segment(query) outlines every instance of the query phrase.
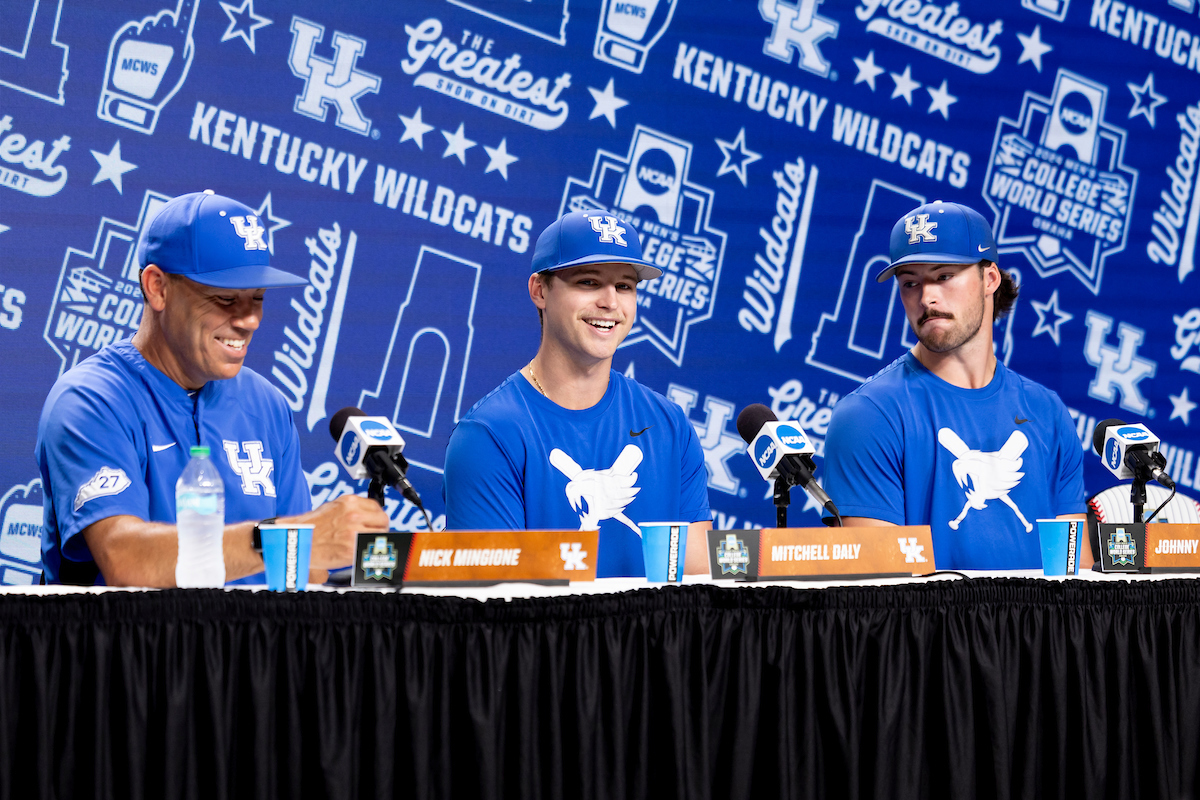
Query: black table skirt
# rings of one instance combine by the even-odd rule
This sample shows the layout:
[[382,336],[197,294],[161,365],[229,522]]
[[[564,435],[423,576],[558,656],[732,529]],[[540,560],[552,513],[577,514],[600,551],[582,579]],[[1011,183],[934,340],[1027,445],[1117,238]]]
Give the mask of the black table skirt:
[[1196,797],[1200,739],[1200,585],[1196,581],[1106,582],[979,579],[896,586],[823,589],[672,587],[626,593],[503,602],[369,593],[284,595],[196,590],[88,595],[0,597],[0,797],[197,798],[587,798]]

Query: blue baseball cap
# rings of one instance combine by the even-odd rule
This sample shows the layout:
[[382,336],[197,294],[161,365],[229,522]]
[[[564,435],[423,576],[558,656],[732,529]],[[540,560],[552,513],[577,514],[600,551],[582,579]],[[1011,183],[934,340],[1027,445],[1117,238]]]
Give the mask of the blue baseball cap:
[[620,218],[602,211],[589,210],[568,212],[546,228],[537,239],[532,262],[532,272],[556,271],[587,264],[631,264],[635,269],[639,280],[649,280],[662,276],[662,270],[643,259],[640,241],[634,227]]
[[897,267],[908,263],[960,264],[967,265],[987,261],[998,263],[998,255],[990,224],[977,212],[962,204],[934,201],[910,211],[895,223],[890,236],[890,264],[876,276],[877,282],[883,282],[893,276]]
[[153,263],[166,273],[186,276],[198,283],[219,288],[248,289],[305,285],[308,279],[269,266],[270,255],[265,230],[256,212],[243,204],[208,190],[177,196],[166,203],[143,230],[138,246],[138,258],[142,269]]

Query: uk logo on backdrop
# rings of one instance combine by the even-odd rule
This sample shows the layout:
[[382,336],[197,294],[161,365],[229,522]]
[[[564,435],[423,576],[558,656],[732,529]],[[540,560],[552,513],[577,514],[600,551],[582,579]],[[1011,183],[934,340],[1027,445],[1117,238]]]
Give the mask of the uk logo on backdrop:
[[644,258],[663,269],[663,276],[638,286],[638,318],[622,348],[647,340],[679,367],[684,358],[689,328],[712,317],[727,235],[709,225],[714,192],[688,180],[693,144],[638,124],[634,132],[628,153],[624,157],[602,150],[597,151],[591,175],[587,182],[572,178],[567,181],[559,211],[601,211],[630,221],[640,232]]
[[798,54],[797,67],[822,77],[829,77],[832,65],[823,55],[818,46],[822,40],[830,37],[837,38],[838,22],[815,13],[823,0],[799,0],[794,4],[778,0],[759,0],[759,11],[763,20],[772,23],[773,28],[763,47],[763,53],[786,63],[791,63],[793,51]]
[[1053,95],[1048,98],[1026,92],[1019,119],[999,118],[983,191],[984,199],[998,216],[994,228],[1000,253],[1022,252],[1043,278],[1068,271],[1095,295],[1100,292],[1106,258],[1126,248],[1138,173],[1124,164],[1126,132],[1105,121],[1108,87],[1064,69],[1058,72]]
[[61,358],[60,373],[114,341],[133,334],[139,325],[143,309],[143,302],[138,281],[136,246],[141,229],[170,198],[156,192],[146,192],[137,221],[132,225],[105,217],[101,219],[90,253],[72,247],[67,249],[45,327],[44,339]]
[[304,80],[304,89],[295,99],[294,110],[298,113],[324,123],[330,105],[335,109],[337,126],[362,135],[369,135],[371,131],[371,119],[363,115],[358,102],[363,94],[379,92],[381,81],[380,76],[357,69],[357,64],[367,47],[366,40],[336,30],[332,37],[333,59],[317,55],[317,46],[324,40],[325,27],[294,15],[291,28],[293,39],[288,61],[293,75]]

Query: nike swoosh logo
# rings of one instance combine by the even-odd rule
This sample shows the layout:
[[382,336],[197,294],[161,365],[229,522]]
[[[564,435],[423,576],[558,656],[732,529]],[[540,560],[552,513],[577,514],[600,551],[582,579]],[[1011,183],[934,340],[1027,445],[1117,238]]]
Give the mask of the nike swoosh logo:
[[982,245],[977,245],[977,249],[979,253],[981,253],[986,252],[989,248],[986,247]]
[[1027,420],[1029,419],[1023,419],[1018,417],[1014,417],[1016,424],[1023,424],[1029,421]]
[[635,432],[631,429],[629,435],[632,437],[637,437],[641,435],[654,426],[652,425],[646,427],[639,431]]
[[169,449],[175,446],[176,442],[174,442],[164,445],[152,445],[153,452],[161,452]]

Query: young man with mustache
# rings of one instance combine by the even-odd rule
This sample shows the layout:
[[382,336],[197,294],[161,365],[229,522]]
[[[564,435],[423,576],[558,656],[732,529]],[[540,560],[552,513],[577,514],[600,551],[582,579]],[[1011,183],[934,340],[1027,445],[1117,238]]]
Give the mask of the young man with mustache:
[[541,344],[533,359],[475,405],[454,428],[447,448],[444,487],[448,529],[599,529],[598,577],[645,575],[638,522],[675,521],[690,523],[685,572],[707,571],[705,532],[711,525],[703,452],[691,423],[676,404],[612,369],[613,355],[635,322],[637,282],[659,277],[663,272],[643,259],[635,227],[603,211],[573,211],[551,224],[537,239],[527,290],[542,322]]
[[[1000,268],[991,226],[975,211],[962,205],[938,201],[913,209],[895,224],[890,238],[890,263],[876,277],[881,284],[894,275],[906,316],[919,343],[840,401],[834,410],[825,445],[825,488],[838,505],[846,525],[931,525],[937,567],[941,569],[1026,569],[1041,567],[1040,542],[1035,527],[1037,518],[1085,518],[1082,451],[1073,422],[1056,393],[1009,370],[994,354],[993,323],[1011,311],[1018,289],[1010,275]],[[1090,548],[1084,543],[1080,563],[1091,564]]]

